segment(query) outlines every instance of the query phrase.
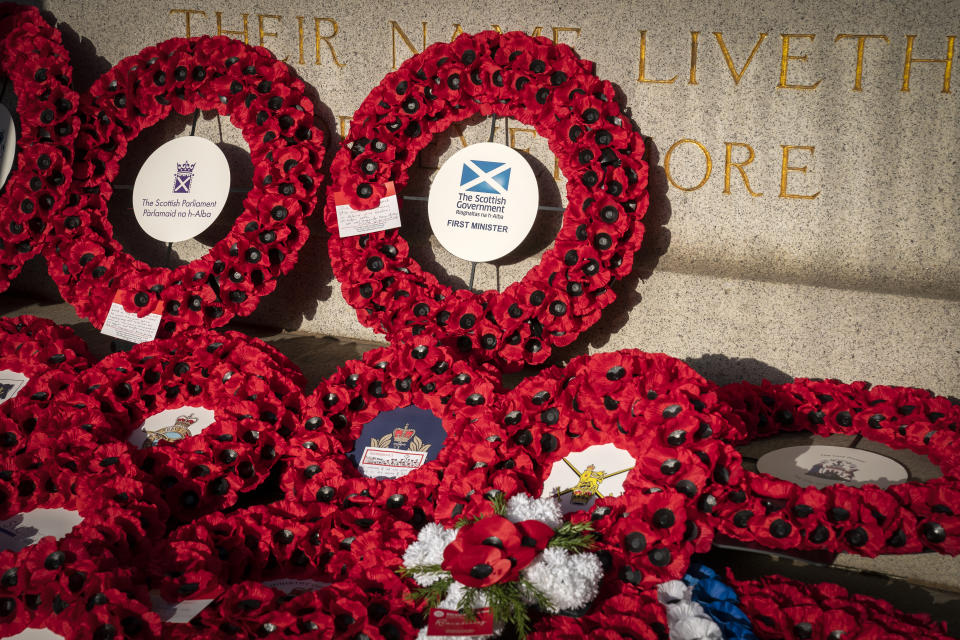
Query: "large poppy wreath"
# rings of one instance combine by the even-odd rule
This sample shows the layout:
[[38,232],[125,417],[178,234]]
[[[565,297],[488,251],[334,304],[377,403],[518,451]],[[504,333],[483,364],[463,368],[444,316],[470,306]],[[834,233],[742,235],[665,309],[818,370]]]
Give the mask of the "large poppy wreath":
[[[565,346],[598,320],[601,310],[616,298],[610,284],[629,273],[643,234],[642,217],[647,209],[647,166],[641,159],[644,147],[641,137],[621,113],[612,85],[595,77],[592,63],[578,58],[571,48],[517,32],[502,34],[491,31],[432,45],[383,79],[354,114],[348,138],[335,157],[331,171],[334,181],[325,211],[325,222],[332,235],[328,243],[333,269],[348,303],[357,309],[359,321],[397,341],[411,335],[429,334],[510,364],[543,363],[554,346]],[[452,291],[410,257],[408,245],[396,229],[345,238],[339,236],[334,194],[341,191],[355,210],[376,207],[390,180],[399,188],[407,183],[409,167],[434,136],[475,113],[512,117],[533,127],[548,140],[566,178],[568,205],[556,242],[525,277],[502,292]]]
[[[55,223],[56,246],[46,252],[51,274],[64,298],[82,315],[101,327],[116,292],[122,292],[120,301],[127,311],[146,315],[161,301],[164,321],[161,335],[191,325],[222,326],[233,316],[251,314],[260,297],[274,291],[277,277],[290,271],[309,233],[302,220],[314,210],[321,176],[317,173],[323,154],[322,135],[314,125],[314,105],[305,95],[306,85],[268,51],[220,36],[170,40],[121,61],[94,84],[80,108],[84,123],[77,139],[76,162],[68,205]],[[150,267],[127,254],[115,239],[106,215],[112,184],[129,144],[140,132],[174,112],[186,115],[200,109],[230,116],[248,144],[254,169],[253,184],[231,231],[202,258],[173,269]]]
[[26,261],[38,254],[47,240],[50,229],[50,216],[65,205],[71,180],[74,143],[79,127],[77,94],[71,89],[72,70],[68,53],[61,44],[61,33],[46,23],[36,8],[3,3],[0,9],[0,72],[6,75],[19,99],[18,112],[21,130],[17,145],[18,159],[0,198],[0,291],[5,290],[18,274]]
[[960,475],[960,457],[956,445],[960,432],[960,408],[948,399],[920,389],[871,385],[861,382],[846,384],[838,381],[798,379],[789,384],[756,386],[743,383],[720,388],[721,397],[732,406],[739,420],[729,420],[732,430],[718,435],[725,441],[738,444],[785,431],[807,431],[823,436],[836,434],[859,435],[897,449],[907,449],[927,457],[942,470],[942,478],[895,484],[883,489],[872,483],[858,488],[835,483],[822,489],[802,486],[764,474],[745,472],[742,481],[725,488],[714,515],[719,517],[718,529],[725,534],[773,548],[839,551],[869,556],[894,553],[914,553],[929,549],[952,555],[960,554]]

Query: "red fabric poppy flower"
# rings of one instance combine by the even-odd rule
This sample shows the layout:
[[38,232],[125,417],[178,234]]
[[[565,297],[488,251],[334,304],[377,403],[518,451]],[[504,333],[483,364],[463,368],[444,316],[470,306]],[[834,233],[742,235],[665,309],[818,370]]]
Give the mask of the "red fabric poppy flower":
[[519,572],[531,563],[536,555],[545,548],[554,532],[550,527],[536,520],[523,521],[515,524],[501,516],[490,516],[462,527],[453,542],[448,545],[444,551],[443,569],[450,571],[454,579],[470,587],[485,587],[497,583],[514,581],[519,577]]

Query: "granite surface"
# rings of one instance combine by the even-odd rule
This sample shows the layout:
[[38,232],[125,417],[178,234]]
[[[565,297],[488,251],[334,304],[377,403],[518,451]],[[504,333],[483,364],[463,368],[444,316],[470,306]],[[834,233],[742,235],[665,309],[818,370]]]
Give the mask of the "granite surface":
[[[615,286],[619,298],[596,327],[555,360],[594,350],[634,347],[677,355],[720,380],[822,376],[929,387],[941,393],[960,395],[958,317],[960,293],[958,236],[957,90],[944,91],[946,63],[921,61],[944,57],[960,16],[960,5],[951,2],[879,3],[866,11],[860,3],[764,3],[745,12],[737,2],[626,2],[590,9],[568,1],[479,8],[451,2],[311,3],[283,0],[245,6],[208,0],[116,3],[104,0],[48,0],[42,4],[63,31],[81,91],[117,60],[161,39],[185,35],[188,11],[192,36],[221,30],[271,48],[313,86],[322,120],[335,143],[362,99],[394,66],[427,43],[450,39],[457,29],[521,29],[571,44],[622,91],[622,103],[648,140],[651,201],[645,241],[634,274]],[[316,217],[298,265],[250,319],[259,325],[378,341],[378,336],[359,325],[332,278],[321,221]],[[549,244],[563,216],[564,182],[553,178],[554,160],[545,143],[511,120],[507,131],[499,121],[494,135],[527,150],[540,182],[542,209],[534,235],[506,260],[478,266],[475,288],[502,288],[522,277]],[[432,168],[463,145],[489,137],[490,121],[479,119],[462,124],[423,153],[403,194],[403,225],[416,257],[447,283],[465,287],[471,266],[443,251],[421,224]],[[162,142],[189,130],[190,118],[176,118],[145,131],[125,158],[110,212],[118,236],[129,252],[153,264],[165,264],[166,249],[145,237],[130,217],[130,189],[141,161]],[[252,171],[242,138],[228,121],[204,113],[196,132],[222,144],[232,165],[233,207],[242,197]],[[227,213],[197,240],[176,244],[171,262],[196,258],[221,237],[233,218]],[[58,295],[38,263],[14,287],[20,292],[54,300]],[[907,91],[903,87],[908,40],[913,45]],[[690,191],[704,176],[707,152],[712,172],[702,187]]]

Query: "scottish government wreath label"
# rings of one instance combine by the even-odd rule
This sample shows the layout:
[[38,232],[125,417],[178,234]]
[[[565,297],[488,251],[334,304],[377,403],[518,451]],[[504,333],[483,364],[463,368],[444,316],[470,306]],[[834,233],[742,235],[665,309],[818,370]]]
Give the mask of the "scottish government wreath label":
[[428,198],[428,212],[432,231],[444,248],[459,258],[473,262],[486,262],[505,256],[519,245],[528,234],[536,218],[539,196],[536,178],[529,164],[520,153],[505,145],[494,143],[480,143],[471,145],[459,151],[443,164],[433,180]]

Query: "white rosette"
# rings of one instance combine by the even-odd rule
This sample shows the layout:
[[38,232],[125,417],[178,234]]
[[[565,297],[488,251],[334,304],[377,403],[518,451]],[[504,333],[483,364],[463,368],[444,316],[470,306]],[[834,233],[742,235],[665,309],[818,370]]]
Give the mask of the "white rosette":
[[692,588],[679,580],[673,580],[658,585],[658,599],[665,608],[669,631],[669,640],[723,640],[723,636],[719,627],[716,623],[704,610],[700,604],[693,601],[691,597]]
[[[534,587],[549,600],[550,606],[545,610],[555,614],[565,610],[578,609],[593,601],[597,594],[599,583],[603,573],[601,562],[594,553],[571,553],[565,549],[555,548],[547,548],[520,574]],[[532,598],[528,600],[531,604],[536,601]]]
[[503,516],[514,523],[529,520],[537,520],[549,526],[555,530],[559,528],[563,522],[563,514],[559,502],[556,498],[550,497],[535,499],[524,493],[520,493],[509,499]]

